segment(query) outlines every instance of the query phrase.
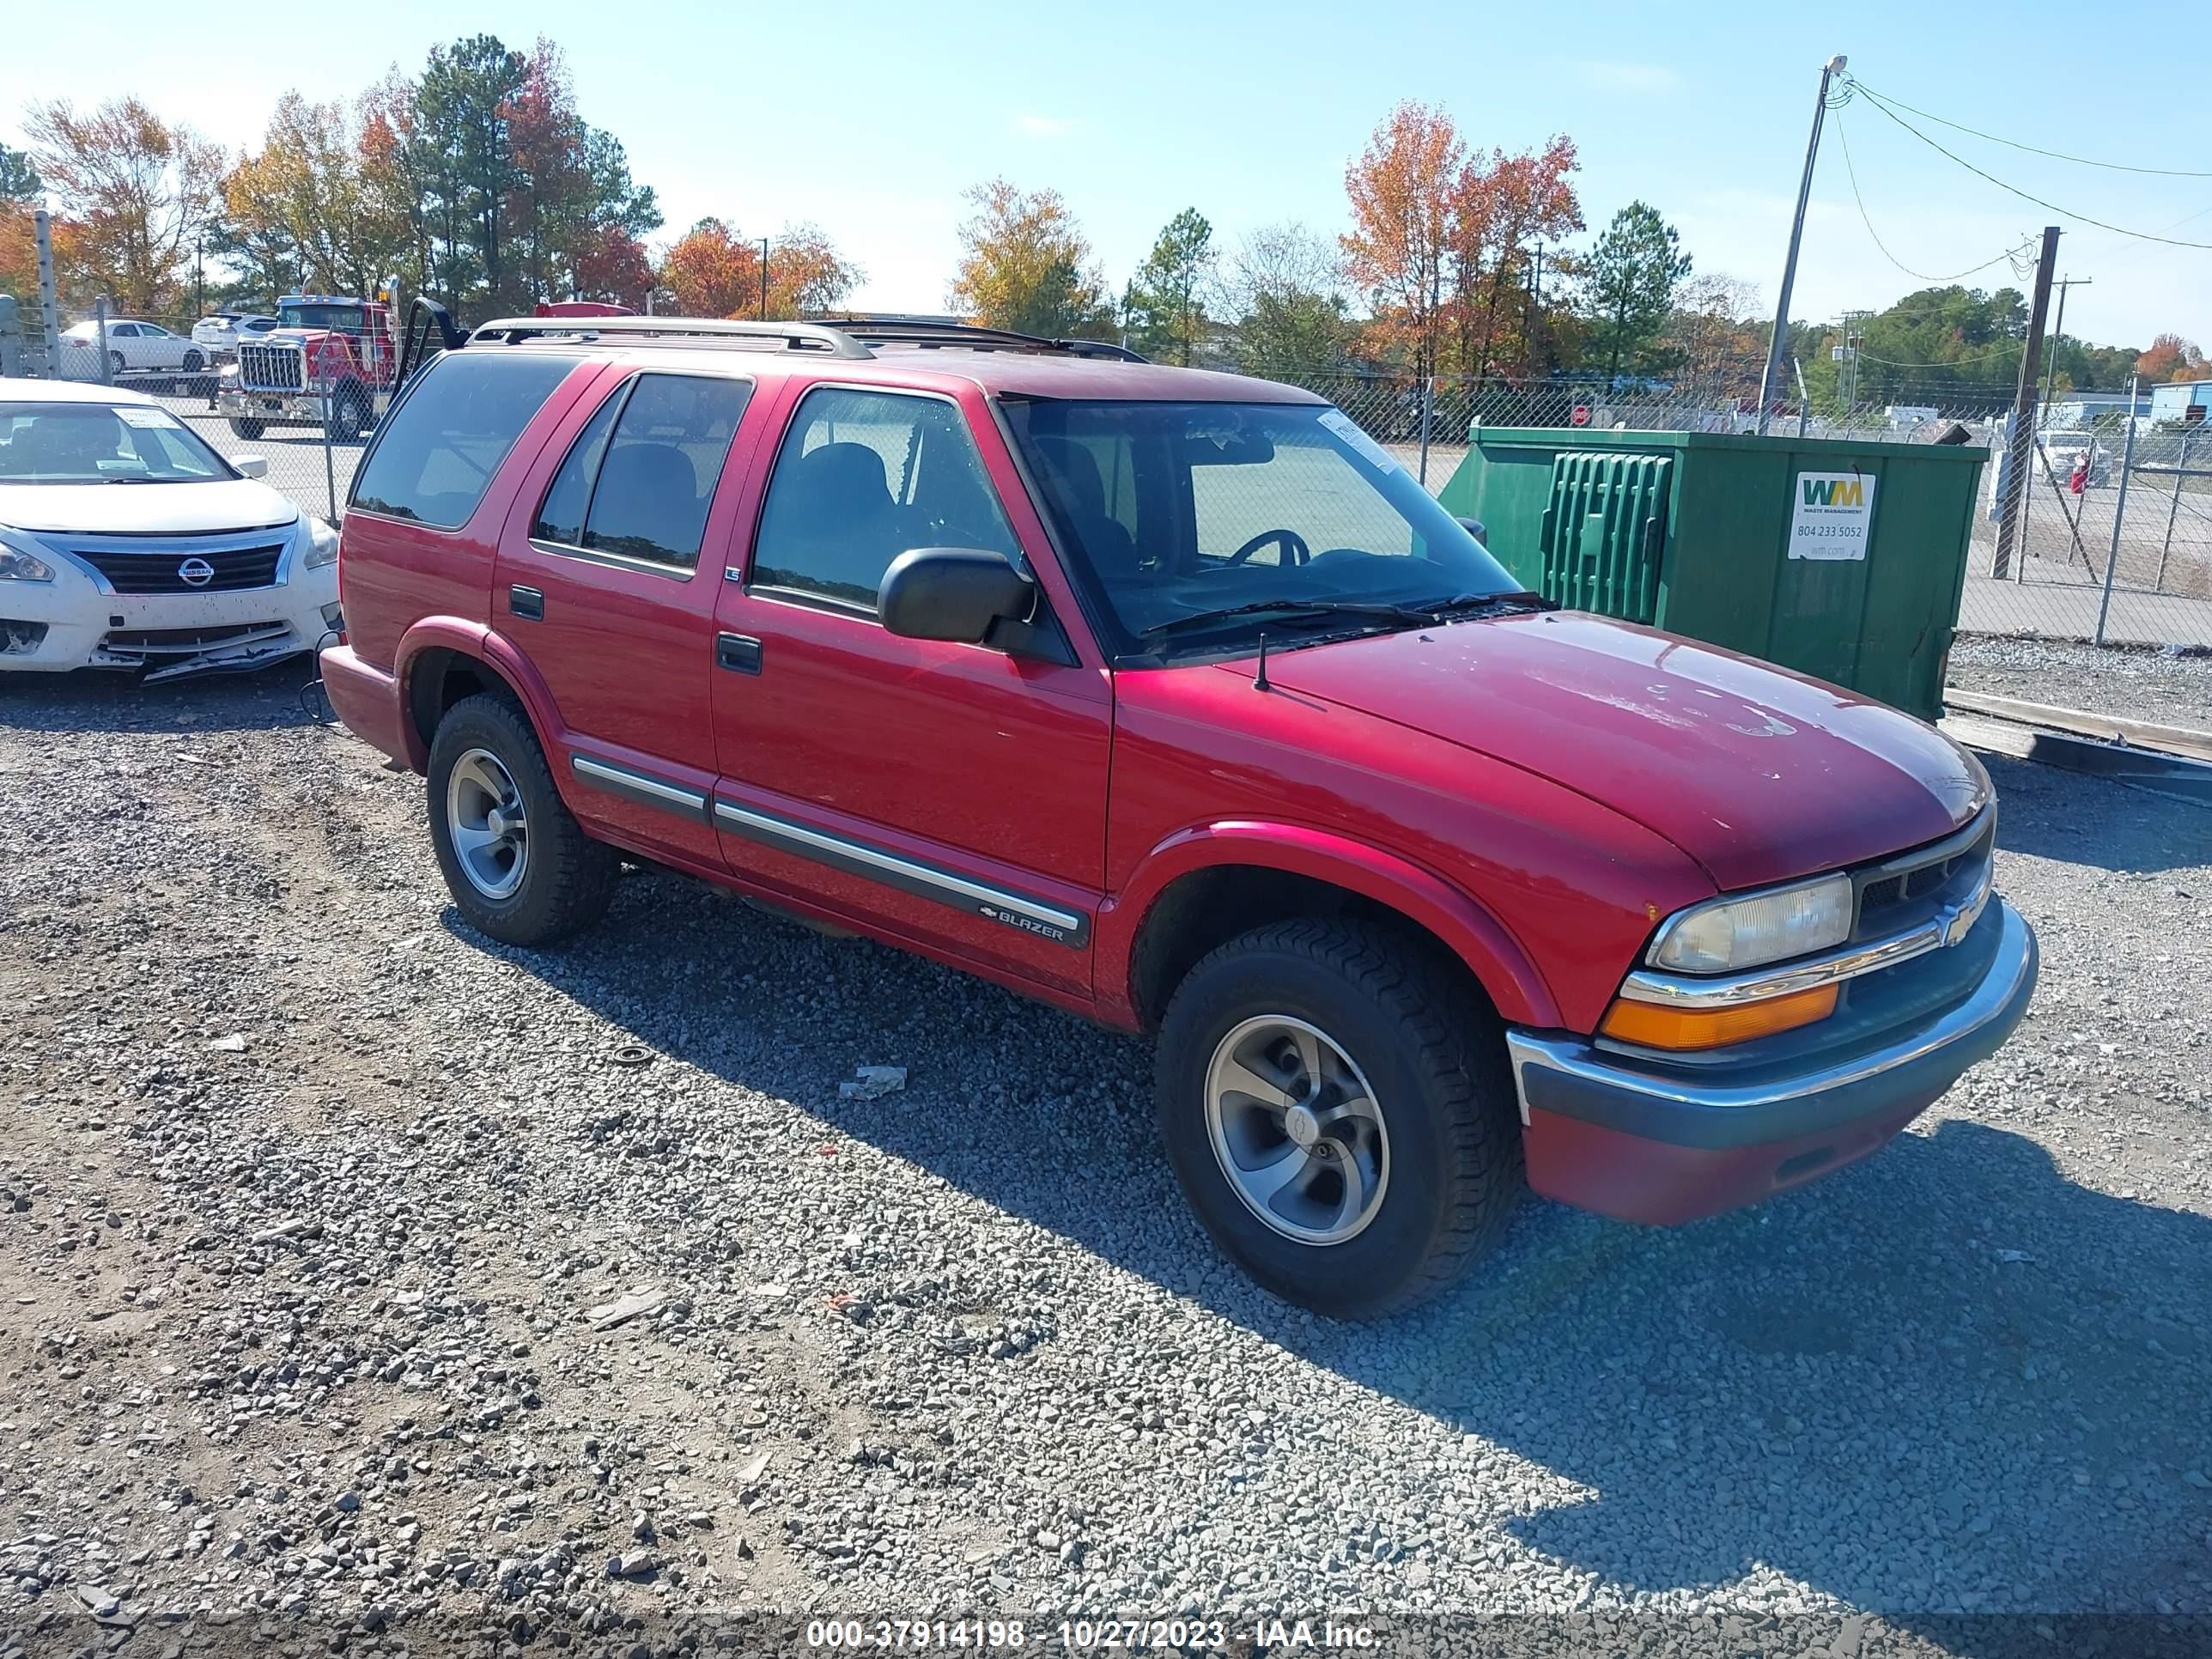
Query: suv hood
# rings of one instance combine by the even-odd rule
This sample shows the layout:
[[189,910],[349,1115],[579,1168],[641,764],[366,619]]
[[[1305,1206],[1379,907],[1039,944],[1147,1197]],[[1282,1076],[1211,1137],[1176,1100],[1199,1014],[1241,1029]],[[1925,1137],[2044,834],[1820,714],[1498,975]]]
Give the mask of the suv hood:
[[1703,866],[1723,891],[1788,880],[1934,841],[1968,821],[1990,797],[1986,774],[1966,752],[1920,721],[1853,693],[1723,650],[1588,614],[1558,612],[1471,621],[1284,652],[1268,661],[1269,681],[1280,690],[1325,699],[1517,766],[1597,800],[1664,836]]
[[292,524],[300,514],[293,503],[255,479],[139,485],[98,484],[0,485],[0,524],[35,534],[191,534]]

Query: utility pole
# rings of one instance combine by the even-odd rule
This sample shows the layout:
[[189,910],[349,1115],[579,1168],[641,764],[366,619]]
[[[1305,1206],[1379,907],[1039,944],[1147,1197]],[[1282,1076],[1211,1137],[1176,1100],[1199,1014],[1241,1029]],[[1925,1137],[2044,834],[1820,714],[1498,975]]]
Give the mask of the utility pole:
[[1776,389],[1787,338],[1788,320],[1803,228],[1816,161],[1820,137],[1832,79],[1846,70],[1847,58],[1837,53],[1823,68],[1789,244],[1769,353],[1762,376],[1756,431],[1765,436],[1768,425],[1770,400]]
[[762,253],[761,258],[758,317],[759,320],[766,320],[768,307],[769,238],[763,237],[761,245]]
[[2037,367],[2041,356],[2060,227],[2045,228],[2027,339],[2021,364],[2006,461],[2004,499],[2001,504],[1998,534],[1990,574],[2000,580],[2009,574],[2024,504],[2031,483],[2029,468],[2033,451],[2033,420],[2037,400]]
[[1531,306],[1528,333],[1530,365],[1531,369],[1540,371],[1544,361],[1540,347],[1543,321],[1541,283],[1545,250],[1540,242],[1534,249],[1530,294]]
[[2073,278],[2069,276],[2057,281],[2055,285],[2058,290],[2058,301],[2055,321],[2050,337],[2045,380],[2044,402],[2047,404],[2055,400],[2056,356],[2063,331],[2063,319],[2069,290],[2072,286],[2093,284],[2094,278]]

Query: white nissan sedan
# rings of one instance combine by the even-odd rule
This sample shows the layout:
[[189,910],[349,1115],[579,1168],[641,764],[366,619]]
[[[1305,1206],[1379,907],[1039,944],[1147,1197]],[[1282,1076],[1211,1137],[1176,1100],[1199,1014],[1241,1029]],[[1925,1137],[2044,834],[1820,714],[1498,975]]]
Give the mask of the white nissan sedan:
[[0,378],[0,671],[143,670],[149,681],[214,671],[245,671],[310,649],[338,629],[336,530],[261,483],[266,460],[246,454],[226,459],[155,400],[135,392],[70,382]]

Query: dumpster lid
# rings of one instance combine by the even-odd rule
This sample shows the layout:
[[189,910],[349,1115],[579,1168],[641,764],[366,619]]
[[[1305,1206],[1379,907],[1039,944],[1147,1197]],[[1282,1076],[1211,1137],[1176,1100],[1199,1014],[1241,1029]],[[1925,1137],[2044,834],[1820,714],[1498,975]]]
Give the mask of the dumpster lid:
[[1553,450],[1749,450],[1775,453],[1819,453],[1840,458],[1850,456],[1921,457],[1939,464],[1984,464],[1992,453],[1984,447],[1879,440],[1864,441],[1814,435],[1771,434],[1767,436],[1682,430],[1624,430],[1553,427],[1523,428],[1478,426],[1469,431],[1470,445],[1530,445]]

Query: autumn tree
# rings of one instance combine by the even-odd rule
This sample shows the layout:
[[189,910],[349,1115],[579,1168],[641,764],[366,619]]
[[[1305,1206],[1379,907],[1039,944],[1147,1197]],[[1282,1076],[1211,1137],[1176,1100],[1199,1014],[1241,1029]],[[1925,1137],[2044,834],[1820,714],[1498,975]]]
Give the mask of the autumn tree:
[[81,111],[65,100],[32,104],[25,118],[37,169],[46,185],[63,197],[82,228],[75,258],[83,281],[106,292],[126,311],[160,311],[180,296],[192,251],[214,217],[223,165],[222,149],[185,125],[166,122],[135,97],[108,100],[92,111]]
[[1679,234],[1649,204],[1638,200],[1619,210],[1589,255],[1583,277],[1585,307],[1590,317],[1595,346],[1607,356],[1608,376],[1617,376],[1623,363],[1648,367],[1647,358],[1669,315],[1676,289],[1691,271],[1691,258],[1680,251]]
[[711,217],[699,222],[671,247],[662,261],[659,281],[674,295],[678,311],[684,315],[712,318],[766,316],[780,319],[818,314],[835,308],[864,277],[861,270],[845,258],[819,228],[805,223],[790,226],[769,240],[767,305],[761,305],[761,247],[758,240],[744,238],[723,221]]
[[366,114],[337,103],[312,104],[294,92],[281,96],[260,149],[244,158],[223,179],[224,238],[221,245],[267,288],[279,292],[295,278],[318,292],[366,294],[391,273],[410,246],[410,225],[388,182],[380,175],[381,148],[369,142]]
[[1112,331],[1113,315],[1089,246],[1059,193],[1048,189],[1027,193],[1002,178],[972,187],[963,197],[977,211],[958,228],[963,252],[948,299],[953,308],[984,325],[1051,337],[1107,337]]
[[558,47],[542,38],[524,63],[521,81],[501,106],[512,172],[502,210],[502,241],[512,255],[516,276],[510,288],[518,303],[578,294],[578,264],[588,261],[601,277],[618,270],[635,276],[633,258],[643,258],[640,238],[662,223],[654,191],[633,182],[623,144],[612,134],[589,125],[579,113],[563,58]]
[[1579,164],[1573,140],[1560,134],[1540,149],[1509,155],[1498,149],[1468,161],[1456,180],[1449,205],[1448,254],[1452,284],[1447,307],[1457,368],[1480,375],[1495,372],[1498,354],[1524,363],[1538,356],[1541,329],[1532,277],[1533,255],[1545,243],[1557,244],[1584,228],[1572,177]]
[[1340,239],[1351,280],[1370,295],[1377,319],[1387,336],[1412,349],[1413,372],[1425,377],[1437,370],[1446,269],[1454,228],[1454,208],[1466,163],[1466,149],[1448,113],[1410,100],[1397,106],[1374,131],[1362,155],[1347,167],[1345,179],[1353,228]]
[[2172,332],[2160,332],[2136,362],[2135,372],[2147,381],[2187,381],[2207,378],[2205,356],[2196,343]]
[[1161,231],[1149,255],[1133,275],[1124,301],[1133,344],[1149,356],[1169,357],[1188,368],[1206,318],[1205,298],[1217,261],[1211,224],[1193,207],[1179,211]]
[[661,263],[659,281],[672,293],[678,314],[701,318],[725,318],[750,313],[747,304],[757,294],[754,272],[759,258],[757,246],[739,242],[732,228],[719,218],[707,217],[698,222],[669,248]]
[[1349,351],[1354,331],[1349,319],[1343,262],[1336,243],[1296,222],[1259,228],[1245,237],[1232,257],[1222,287],[1234,320],[1234,350],[1239,369],[1246,373],[1275,377],[1338,366]]

